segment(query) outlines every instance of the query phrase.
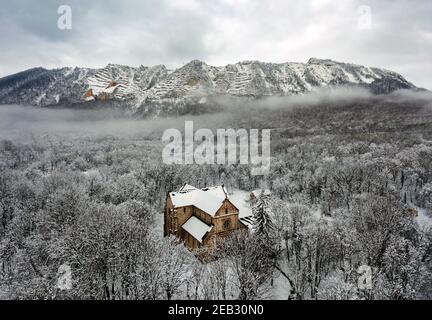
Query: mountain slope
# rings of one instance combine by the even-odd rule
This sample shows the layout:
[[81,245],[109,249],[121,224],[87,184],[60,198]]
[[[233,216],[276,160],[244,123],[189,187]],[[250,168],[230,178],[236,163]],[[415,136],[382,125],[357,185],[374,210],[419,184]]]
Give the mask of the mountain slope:
[[312,58],[306,63],[268,63],[256,61],[245,61],[216,68],[198,60],[194,60],[172,72],[162,65],[151,67],[141,66],[137,68],[112,64],[100,69],[78,68],[66,68],[50,70],[39,68],[35,68],[0,79],[0,104],[27,104],[38,106],[72,105],[77,104],[90,105],[94,102],[103,102],[110,101],[120,104],[132,112],[155,109],[162,105],[168,105],[173,108],[190,104],[203,103],[207,97],[223,95],[258,98],[265,96],[280,96],[304,93],[320,88],[331,88],[343,86],[351,86],[367,88],[374,94],[385,94],[400,89],[418,89],[396,72],[327,60]]

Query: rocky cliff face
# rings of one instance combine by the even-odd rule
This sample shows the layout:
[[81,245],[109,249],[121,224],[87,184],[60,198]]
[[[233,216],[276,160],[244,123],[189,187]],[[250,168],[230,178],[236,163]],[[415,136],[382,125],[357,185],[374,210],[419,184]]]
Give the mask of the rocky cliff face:
[[51,70],[36,68],[5,77],[0,80],[0,104],[28,104],[36,106],[53,106],[90,105],[109,101],[123,106],[133,113],[138,111],[142,112],[163,105],[172,107],[203,103],[209,97],[223,95],[256,98],[267,96],[283,96],[309,92],[318,88],[332,88],[344,86],[350,86],[368,88],[373,94],[385,94],[400,89],[418,89],[396,72],[328,60],[312,58],[306,63],[268,63],[256,61],[245,61],[220,67],[211,66],[201,61],[194,60],[175,70],[169,70],[162,65],[150,67],[141,66],[137,68],[112,64],[100,69],[78,68],[66,68]]

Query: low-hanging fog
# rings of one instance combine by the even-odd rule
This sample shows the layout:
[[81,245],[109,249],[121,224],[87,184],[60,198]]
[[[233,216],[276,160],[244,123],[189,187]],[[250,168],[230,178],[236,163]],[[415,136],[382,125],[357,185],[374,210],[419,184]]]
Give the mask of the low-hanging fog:
[[319,108],[321,104],[330,107],[359,102],[370,104],[378,104],[383,102],[409,104],[420,104],[426,107],[432,105],[432,94],[427,91],[422,92],[400,91],[384,96],[374,96],[365,90],[360,89],[340,88],[333,90],[322,89],[308,94],[283,97],[268,97],[256,100],[250,100],[228,97],[221,97],[212,100],[219,106],[216,111],[200,115],[163,116],[148,118],[137,118],[126,115],[117,109],[90,110],[67,108],[39,108],[30,106],[8,105],[0,105],[0,138],[15,139],[26,139],[40,135],[50,134],[60,136],[84,135],[97,136],[112,135],[122,137],[130,135],[154,138],[161,137],[162,131],[168,128],[183,129],[185,120],[193,120],[195,128],[224,128],[232,126],[236,127],[239,120],[244,120],[256,113],[261,114],[279,110],[286,111],[285,116],[290,117],[289,111],[293,109]]

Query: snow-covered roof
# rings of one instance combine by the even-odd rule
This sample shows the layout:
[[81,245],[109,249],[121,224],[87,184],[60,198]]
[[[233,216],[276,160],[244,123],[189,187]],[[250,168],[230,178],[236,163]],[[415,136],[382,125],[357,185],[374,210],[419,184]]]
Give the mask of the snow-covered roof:
[[228,195],[226,190],[223,186],[211,187],[200,189],[194,187],[186,184],[177,192],[170,192],[169,194],[174,207],[175,208],[183,207],[192,205],[213,216],[215,215],[217,211],[221,206],[224,200],[228,198]]
[[271,193],[272,192],[268,189],[255,189],[257,190],[253,190],[252,193],[256,198],[260,197],[260,196],[264,190],[264,195],[270,195]]
[[184,184],[179,190],[180,191],[187,191],[196,190],[197,188],[193,186],[188,184]]
[[195,216],[191,216],[182,226],[182,228],[195,238],[197,240],[202,244],[202,240],[206,233],[212,230],[213,226],[208,225],[196,217]]
[[232,194],[230,196],[230,200],[239,210],[239,220],[246,226],[250,229],[252,229],[253,228],[254,220],[252,209],[250,201],[250,194],[251,192],[240,190],[234,190]]
[[240,217],[240,221],[250,229],[254,228],[253,227],[254,222],[254,218],[251,214],[251,216]]

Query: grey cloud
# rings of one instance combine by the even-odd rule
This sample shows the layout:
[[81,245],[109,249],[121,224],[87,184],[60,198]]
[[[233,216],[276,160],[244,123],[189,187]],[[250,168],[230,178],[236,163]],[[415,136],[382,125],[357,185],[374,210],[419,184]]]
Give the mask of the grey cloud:
[[[401,73],[416,85],[432,89],[432,80],[424,74],[432,73],[432,64],[428,62],[432,46],[432,2],[428,0],[409,1],[405,0],[392,1],[388,0],[374,1],[350,0],[339,2],[326,0],[294,1],[226,0],[210,1],[188,0],[177,1],[133,0],[125,2],[117,1],[50,0],[44,1],[17,0],[13,2],[3,3],[0,13],[2,37],[0,44],[0,77],[32,66],[59,67],[67,65],[74,66],[100,67],[110,63],[137,65],[165,64],[171,67],[177,67],[193,59],[199,59],[218,65],[249,59],[279,62],[292,61],[305,61],[312,56],[387,68]],[[73,29],[68,31],[57,30],[57,6],[69,3],[73,10]],[[357,26],[357,8],[361,5],[370,5],[372,12],[372,30],[359,30]]]

